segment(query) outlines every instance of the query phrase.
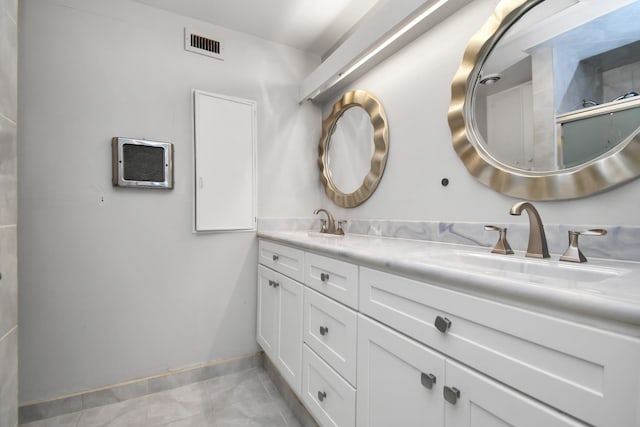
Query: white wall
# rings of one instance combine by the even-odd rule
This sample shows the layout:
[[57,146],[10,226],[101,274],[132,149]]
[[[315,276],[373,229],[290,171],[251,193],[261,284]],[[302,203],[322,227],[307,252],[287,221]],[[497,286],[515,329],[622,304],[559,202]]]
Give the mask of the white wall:
[[[192,88],[256,100],[258,104],[259,216],[308,216],[321,200],[315,161],[318,138],[309,138],[310,129],[319,129],[321,113],[314,105],[299,106],[296,101],[298,84],[317,64],[319,59],[302,52],[125,0],[21,0],[20,5],[19,112],[19,181],[20,367],[20,401],[25,404],[159,372],[258,351],[255,339],[256,238],[254,233],[192,234]],[[170,191],[112,188],[110,140],[114,135],[167,141],[175,143],[175,189]],[[223,39],[226,59],[222,62],[182,50],[184,25]]]
[[[451,81],[459,65],[468,40],[490,15],[497,0],[474,0],[472,3],[373,69],[345,91],[357,88],[370,91],[380,99],[388,116],[390,133],[390,147],[388,163],[382,180],[375,194],[359,208],[341,210],[324,197],[323,205],[342,218],[363,218],[485,222],[527,222],[526,218],[509,217],[508,211],[515,199],[501,195],[477,182],[470,176],[452,148],[447,116],[449,106]],[[636,181],[611,191],[579,200],[536,203],[545,223],[619,225],[640,225],[640,181]],[[323,117],[327,117],[334,99],[323,106]],[[451,181],[448,187],[441,186],[441,180],[445,176]]]

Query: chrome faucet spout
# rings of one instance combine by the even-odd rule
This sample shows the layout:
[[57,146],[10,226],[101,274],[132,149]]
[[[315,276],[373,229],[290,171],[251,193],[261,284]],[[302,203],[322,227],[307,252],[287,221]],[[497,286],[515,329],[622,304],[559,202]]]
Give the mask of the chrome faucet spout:
[[336,227],[334,218],[331,213],[327,210],[323,208],[319,208],[315,210],[314,209],[314,214],[317,215],[321,212],[323,212],[326,214],[328,222],[326,233],[335,234],[336,234]]
[[529,221],[529,235],[528,246],[526,254],[527,257],[542,258],[549,258],[550,256],[548,249],[546,237],[541,218],[536,208],[529,202],[524,201],[514,204],[510,210],[510,215],[521,215],[523,210],[527,212]]

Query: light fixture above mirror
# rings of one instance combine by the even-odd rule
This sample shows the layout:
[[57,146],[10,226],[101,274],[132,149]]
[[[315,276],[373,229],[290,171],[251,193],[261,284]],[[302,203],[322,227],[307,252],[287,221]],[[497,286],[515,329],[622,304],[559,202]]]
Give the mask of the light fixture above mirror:
[[583,197],[621,184],[640,176],[640,96],[635,96],[640,90],[640,31],[636,18],[640,12],[640,0],[581,1],[501,0],[485,24],[468,44],[462,63],[453,81],[449,121],[455,150],[471,174],[481,182],[497,191],[514,197],[538,200],[553,200]]

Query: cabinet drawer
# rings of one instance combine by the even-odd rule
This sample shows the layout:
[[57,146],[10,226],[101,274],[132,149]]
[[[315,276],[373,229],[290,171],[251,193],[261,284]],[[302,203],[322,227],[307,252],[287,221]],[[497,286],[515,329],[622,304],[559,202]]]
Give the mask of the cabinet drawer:
[[357,338],[357,314],[352,310],[306,287],[304,293],[304,341],[325,361],[354,386],[356,385],[356,360]]
[[[447,360],[446,365],[446,371],[445,386],[451,390],[455,389],[459,391],[459,397],[453,401],[452,397],[445,404],[445,421],[444,425],[465,427],[470,426],[486,426],[559,427],[589,427],[584,424],[532,399],[457,363]],[[603,424],[602,426],[615,426],[619,424]]]
[[[595,425],[640,425],[636,399],[640,378],[640,341],[635,339],[432,285],[366,268],[360,268],[360,311],[433,348],[562,411]],[[445,332],[440,331],[435,325],[436,319]]]
[[304,251],[268,241],[259,240],[259,256],[258,262],[300,282],[304,280]]
[[302,400],[309,411],[322,426],[355,426],[356,390],[308,347],[304,344],[303,355],[303,389]]
[[305,257],[305,284],[321,293],[326,295],[352,308],[357,309],[358,299],[358,267],[352,264],[334,259],[310,253],[307,253]]

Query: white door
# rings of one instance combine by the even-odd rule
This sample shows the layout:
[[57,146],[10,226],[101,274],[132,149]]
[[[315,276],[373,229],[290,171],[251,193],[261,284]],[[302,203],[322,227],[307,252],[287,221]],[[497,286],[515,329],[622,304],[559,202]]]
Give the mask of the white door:
[[532,113],[532,84],[529,82],[495,94],[487,96],[487,144],[492,155],[506,164],[526,169],[530,165],[528,161],[533,155],[533,125],[530,118]]
[[358,319],[357,407],[357,423],[358,427],[419,426],[444,426],[444,403],[442,388],[444,383],[445,361],[444,357],[430,350],[426,347],[382,325],[359,314]]
[[302,353],[302,349],[303,341],[302,337],[303,329],[303,289],[302,285],[288,278],[281,276],[274,284],[278,290],[279,306],[278,319],[277,323],[278,327],[278,346],[276,364],[282,375],[289,384],[295,393],[299,396],[301,391]]
[[257,340],[259,344],[270,358],[275,362],[276,356],[278,324],[278,289],[273,286],[275,276],[274,272],[260,265],[258,267],[258,293],[257,316]]
[[504,427],[508,426],[527,427],[549,427],[586,426],[556,411],[494,381],[483,375],[452,361],[446,360],[446,380],[444,385],[445,409],[445,419],[447,427],[470,427],[474,426],[491,427]]
[[254,101],[193,90],[194,108],[195,224],[195,231],[228,230],[255,230],[256,224],[256,134],[256,119],[257,103]]

